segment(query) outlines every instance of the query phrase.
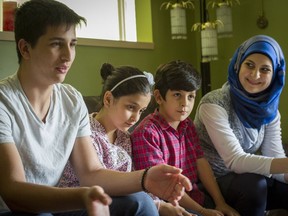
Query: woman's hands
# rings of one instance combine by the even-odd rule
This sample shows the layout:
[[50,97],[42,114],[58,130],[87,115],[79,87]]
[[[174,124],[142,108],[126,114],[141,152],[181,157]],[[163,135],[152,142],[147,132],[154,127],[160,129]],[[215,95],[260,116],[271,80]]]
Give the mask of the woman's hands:
[[222,203],[221,205],[216,205],[216,208],[217,210],[222,212],[223,214],[223,215],[227,216],[225,215],[230,216],[240,216],[240,214],[234,209],[226,203]]
[[235,210],[228,205],[222,205],[224,206],[219,207],[221,206],[216,207],[216,209],[212,209],[202,208],[202,209],[199,213],[203,216],[240,216],[240,214]]
[[220,211],[212,209],[202,208],[202,210],[200,212],[201,215],[204,216],[223,216],[226,214],[224,214]]

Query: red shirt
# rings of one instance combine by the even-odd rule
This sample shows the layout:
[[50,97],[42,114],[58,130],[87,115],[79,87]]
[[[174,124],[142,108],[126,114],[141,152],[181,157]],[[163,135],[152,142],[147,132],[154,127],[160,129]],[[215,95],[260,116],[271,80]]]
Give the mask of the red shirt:
[[194,124],[190,118],[188,118],[181,122],[176,130],[169,125],[163,117],[159,115],[157,109],[155,112],[149,115],[141,121],[141,122],[134,130],[131,135],[132,145],[132,153],[133,163],[136,170],[159,164],[163,164],[163,163],[180,168],[183,170],[182,174],[189,178],[193,187],[192,191],[187,192],[190,196],[192,198],[201,205],[203,205],[204,199],[204,194],[198,188],[196,184],[198,181],[197,167],[196,163],[197,159],[203,157],[203,152],[199,144],[199,141]]

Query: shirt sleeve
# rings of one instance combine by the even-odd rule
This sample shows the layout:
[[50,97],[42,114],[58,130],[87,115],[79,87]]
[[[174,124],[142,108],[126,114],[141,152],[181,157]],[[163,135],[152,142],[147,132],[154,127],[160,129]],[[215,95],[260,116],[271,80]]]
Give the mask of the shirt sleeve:
[[0,109],[0,144],[3,143],[14,143],[14,140],[12,135],[11,126],[11,120],[5,111],[1,108]]
[[131,135],[132,147],[132,155],[134,167],[137,170],[142,169],[159,164],[163,164],[164,163],[162,150],[160,148],[160,138],[158,134],[159,133],[155,131],[156,129],[157,128],[145,127],[145,130],[139,127],[135,129]]
[[78,99],[81,104],[80,109],[79,115],[81,116],[80,121],[79,129],[77,135],[77,137],[91,136],[91,129],[90,124],[88,111],[82,96],[81,94]]
[[209,136],[215,147],[217,151],[225,163],[226,167],[237,173],[243,173],[247,172],[261,174],[266,176],[270,176],[270,169],[273,158],[254,154],[245,153],[240,144],[232,129],[229,124],[228,115],[224,108],[214,104],[202,104],[199,108],[199,115],[200,119],[205,126]]
[[[286,157],[282,142],[281,129],[280,123],[281,121],[281,117],[279,112],[278,111],[276,118],[270,123],[265,127],[265,133],[264,140],[262,144],[261,149],[262,154],[269,157],[278,158],[284,158]],[[284,178],[284,174],[272,174],[273,178],[277,179],[278,181],[285,182]]]

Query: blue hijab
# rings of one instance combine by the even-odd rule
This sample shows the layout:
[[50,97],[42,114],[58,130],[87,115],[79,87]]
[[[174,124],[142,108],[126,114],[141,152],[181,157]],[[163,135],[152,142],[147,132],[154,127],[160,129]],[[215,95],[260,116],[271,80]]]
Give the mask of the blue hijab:
[[[270,123],[277,115],[280,95],[284,86],[285,78],[285,59],[279,44],[271,37],[263,35],[258,35],[253,37],[252,37],[240,45],[234,54],[228,68],[228,82],[230,86],[231,101],[237,115],[245,127],[259,129],[262,125]],[[271,83],[269,87],[261,92],[253,94],[251,94],[244,90],[239,80],[239,72],[241,64],[247,57],[254,53],[258,53],[266,55],[272,61],[273,69],[273,74]]]

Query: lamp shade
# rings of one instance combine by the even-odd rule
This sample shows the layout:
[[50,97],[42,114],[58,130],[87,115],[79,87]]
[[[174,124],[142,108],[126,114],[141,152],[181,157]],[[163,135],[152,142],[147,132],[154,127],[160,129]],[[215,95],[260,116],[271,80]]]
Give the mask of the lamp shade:
[[216,9],[216,14],[217,20],[219,20],[221,21],[223,25],[219,25],[217,28],[218,36],[220,38],[228,37],[232,37],[233,28],[232,21],[232,11],[230,6],[225,3],[220,3]]
[[171,31],[172,39],[187,39],[187,35],[186,16],[186,12],[184,8],[180,7],[175,7],[170,10],[171,26]]
[[213,60],[217,60],[218,58],[218,47],[217,34],[217,30],[213,27],[206,27],[206,28],[201,30],[201,40],[202,58],[202,62],[209,62]]

